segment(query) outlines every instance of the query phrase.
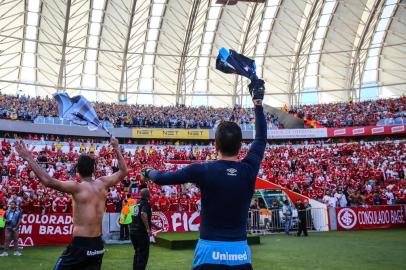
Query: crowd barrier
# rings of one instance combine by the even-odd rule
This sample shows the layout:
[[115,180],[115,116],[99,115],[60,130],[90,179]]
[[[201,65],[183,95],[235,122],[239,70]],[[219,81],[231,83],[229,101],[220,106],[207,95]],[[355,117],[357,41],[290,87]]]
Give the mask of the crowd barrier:
[[[73,229],[73,219],[71,214],[23,214],[20,229],[19,242],[19,246],[23,247],[38,246],[51,246],[66,245],[71,241]],[[200,212],[153,212],[152,217],[152,223],[158,226],[152,229],[164,232],[186,232],[199,231],[200,223]],[[284,219],[280,209],[263,212],[253,210],[249,211],[247,233],[269,233],[283,231],[284,223]],[[103,218],[102,233],[104,240],[118,240],[120,229],[119,219],[120,213],[105,213]],[[325,209],[319,208],[317,209],[313,208],[306,211],[308,221],[307,226],[309,230],[321,230],[322,226],[318,225],[322,216],[326,213]],[[292,230],[297,230],[297,211],[295,211],[292,223]]]
[[[392,126],[377,126],[357,127],[298,129],[277,129],[273,126],[268,126],[267,139],[308,139],[362,136],[387,135],[406,134],[406,125],[394,125]],[[6,132],[15,132],[36,133],[43,134],[46,130],[46,134],[50,134],[68,136],[106,137],[106,133],[102,130],[90,131],[87,127],[72,125],[68,128],[61,124],[55,124],[57,120],[39,121],[33,123],[25,121],[17,121],[0,119],[0,130]],[[146,128],[109,128],[113,135],[118,138],[148,139],[205,140],[213,140],[215,137],[215,129],[168,129]],[[252,126],[246,125],[242,125],[242,131],[243,139],[250,140],[255,139],[255,130]],[[63,123],[62,119],[57,123]]]
[[[254,234],[256,233],[263,234],[282,232],[285,230],[285,224],[287,219],[284,216],[281,209],[274,209],[272,210],[250,210],[248,217],[247,232]],[[290,231],[297,231],[299,222],[298,221],[298,216],[300,211],[306,211],[306,228],[309,230],[320,231],[324,231],[328,228],[328,224],[324,223],[322,227],[321,222],[327,221],[327,214],[326,209],[322,208],[310,208],[306,210],[294,211],[290,221]]]

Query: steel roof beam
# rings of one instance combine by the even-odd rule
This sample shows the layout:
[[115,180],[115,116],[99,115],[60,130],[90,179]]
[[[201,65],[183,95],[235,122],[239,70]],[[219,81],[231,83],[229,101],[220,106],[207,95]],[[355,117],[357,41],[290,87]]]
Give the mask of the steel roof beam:
[[180,59],[180,62],[178,72],[177,84],[176,97],[176,105],[183,104],[185,103],[184,94],[186,94],[186,64],[188,56],[190,49],[192,34],[195,28],[196,20],[199,7],[201,0],[194,0],[192,6],[190,13],[188,24],[185,36],[182,52]]
[[[71,0],[67,0],[66,6],[65,21],[64,31],[63,38],[61,55],[61,59],[59,72],[58,81],[58,86],[57,91],[61,91],[63,87],[66,87],[66,85],[63,85],[63,83],[66,71],[66,53],[67,37],[69,28],[69,24],[71,5]],[[65,84],[66,82],[66,77],[65,79]]]
[[[119,102],[123,100],[127,101],[128,90],[127,83],[127,78],[126,74],[127,72],[127,54],[130,40],[131,36],[132,25],[134,20],[135,10],[137,0],[133,0],[131,9],[130,18],[127,31],[126,40],[124,46],[123,58],[121,68],[122,68],[121,75],[119,90],[118,96]],[[124,79],[126,83],[126,88],[125,90],[123,89],[124,83]]]

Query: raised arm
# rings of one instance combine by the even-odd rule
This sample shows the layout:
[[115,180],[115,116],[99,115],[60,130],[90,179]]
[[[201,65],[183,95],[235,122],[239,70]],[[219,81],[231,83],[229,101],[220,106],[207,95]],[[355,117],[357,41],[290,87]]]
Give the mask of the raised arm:
[[73,181],[60,181],[54,178],[50,177],[50,175],[36,162],[32,156],[31,152],[27,148],[23,141],[19,141],[21,142],[16,142],[14,146],[19,156],[26,160],[42,184],[46,187],[52,188],[62,192],[73,194],[78,190],[78,184]]
[[155,183],[159,185],[167,185],[182,184],[190,182],[199,184],[200,176],[203,174],[201,173],[204,169],[205,164],[199,164],[195,163],[197,164],[192,164],[185,167],[179,170],[173,171],[162,172],[157,170],[155,170],[148,168],[142,169],[141,173],[144,179],[151,180]]
[[118,163],[118,168],[119,170],[115,173],[109,176],[103,176],[98,179],[105,183],[106,188],[116,185],[119,181],[123,180],[127,174],[127,167],[124,159],[122,155],[121,150],[118,144],[118,140],[116,138],[112,138],[111,141],[111,145],[117,157]]
[[258,170],[264,154],[267,140],[267,126],[263,109],[262,102],[258,102],[254,99],[255,109],[255,138],[246,157],[242,161],[248,163],[256,170]]

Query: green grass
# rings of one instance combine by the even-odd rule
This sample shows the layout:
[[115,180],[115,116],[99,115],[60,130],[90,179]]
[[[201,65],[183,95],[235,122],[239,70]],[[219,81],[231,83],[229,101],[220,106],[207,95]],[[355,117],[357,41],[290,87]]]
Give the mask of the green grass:
[[[377,231],[332,232],[328,233],[311,233],[308,238],[299,238],[291,236],[277,235],[268,236],[261,239],[261,245],[252,246],[253,264],[255,270],[298,270],[335,269],[339,270],[348,269],[362,270],[367,269],[376,270],[406,269],[406,230],[382,230]],[[14,257],[0,258],[0,269],[12,270],[17,269],[27,269],[31,270],[44,269],[51,269],[64,247],[44,247],[42,248],[29,248],[22,251],[23,257]],[[155,247],[151,247],[148,270],[177,270],[190,269],[194,250],[178,251]],[[108,251],[104,257],[102,269],[127,270],[132,269],[133,248],[129,245],[108,245]]]
[[199,233],[197,232],[190,232],[186,233],[162,233],[158,234],[159,236],[160,237],[169,240],[194,240],[199,238]]

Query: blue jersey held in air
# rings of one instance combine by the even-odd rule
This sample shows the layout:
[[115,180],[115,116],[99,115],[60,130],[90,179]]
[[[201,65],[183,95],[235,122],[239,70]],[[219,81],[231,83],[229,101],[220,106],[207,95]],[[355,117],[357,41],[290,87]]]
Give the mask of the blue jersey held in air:
[[256,120],[256,131],[255,138],[245,158],[239,161],[232,161],[220,160],[204,163],[200,163],[192,164],[180,170],[175,171],[163,172],[153,170],[149,172],[149,176],[154,183],[161,185],[183,184],[189,182],[197,184],[201,191],[201,215],[200,238],[205,240],[220,241],[242,241],[246,239],[247,216],[250,204],[255,188],[256,179],[266,146],[267,131],[265,118],[262,106],[256,106],[255,110]]

